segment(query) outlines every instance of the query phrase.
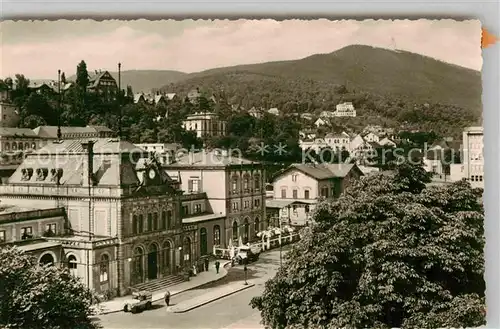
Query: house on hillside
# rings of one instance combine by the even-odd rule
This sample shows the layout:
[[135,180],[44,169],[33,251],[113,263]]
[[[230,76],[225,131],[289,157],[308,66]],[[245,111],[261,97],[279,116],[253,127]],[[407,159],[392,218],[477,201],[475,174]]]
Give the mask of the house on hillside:
[[325,141],[328,146],[333,150],[339,151],[344,150],[349,151],[350,143],[350,139],[348,134],[344,132],[340,133],[330,133],[325,136]]
[[273,115],[278,116],[280,113],[281,112],[277,109],[279,108],[270,108],[267,112]]
[[165,96],[169,101],[171,101],[178,98],[177,94],[175,93],[166,93]]
[[166,106],[167,104],[167,97],[165,95],[157,93],[154,97],[153,101],[155,106]]
[[187,97],[190,102],[194,104],[198,102],[199,97],[203,96],[202,95],[199,89],[199,87],[188,92]]
[[336,110],[333,115],[336,117],[356,117],[356,111],[354,108],[353,104],[350,102],[346,102],[341,104],[336,105]]
[[374,142],[378,143],[380,140],[380,138],[378,134],[371,132],[369,132],[369,133],[363,136],[364,140],[370,142]]
[[312,114],[308,113],[302,113],[300,116],[301,119],[304,119],[309,121],[313,120],[313,118]]
[[292,164],[292,165],[276,174],[272,179],[273,188],[274,194],[272,200],[266,201],[270,206],[274,206],[281,201],[283,207],[280,211],[280,216],[282,221],[292,225],[303,226],[308,224],[311,220],[311,214],[317,204],[323,199],[338,198],[344,191],[351,181],[358,179],[363,175],[362,171],[354,164]]
[[379,143],[381,146],[392,147],[396,147],[397,144],[392,140],[387,137],[385,137],[379,141]]
[[89,74],[89,83],[86,89],[90,92],[94,92],[100,95],[107,99],[115,99],[118,92],[118,86],[116,81],[108,71],[95,71],[95,74]]
[[355,150],[359,148],[365,141],[361,134],[357,134],[356,136],[351,139],[349,149],[351,150]]
[[147,104],[146,100],[143,93],[138,93],[134,94],[134,104],[138,104],[143,105]]
[[330,124],[330,122],[325,118],[318,118],[314,123],[315,126],[319,128],[319,127],[324,126],[329,126]]
[[331,118],[335,117],[335,113],[332,111],[322,111],[319,116],[321,118]]
[[225,136],[227,132],[227,121],[220,119],[218,115],[214,113],[196,113],[189,116],[183,121],[183,127],[187,130],[196,132],[197,137],[201,138],[219,136]]
[[262,109],[258,109],[254,107],[252,107],[248,112],[249,115],[251,116],[259,119],[263,117],[263,113]]

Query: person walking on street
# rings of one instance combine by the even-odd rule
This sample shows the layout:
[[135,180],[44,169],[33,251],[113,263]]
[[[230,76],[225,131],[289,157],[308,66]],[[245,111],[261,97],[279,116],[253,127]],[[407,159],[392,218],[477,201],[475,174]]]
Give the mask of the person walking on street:
[[216,273],[218,274],[219,273],[220,263],[218,260],[215,262]]
[[209,269],[209,261],[208,257],[206,258],[205,259],[204,263],[205,267],[205,271],[208,271]]
[[168,307],[170,303],[170,291],[167,290],[164,297],[165,303],[167,306]]

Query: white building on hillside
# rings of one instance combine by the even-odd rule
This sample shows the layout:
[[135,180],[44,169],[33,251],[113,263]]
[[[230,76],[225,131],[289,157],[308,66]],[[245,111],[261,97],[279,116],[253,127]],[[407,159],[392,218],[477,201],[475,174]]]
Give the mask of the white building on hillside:
[[338,104],[336,107],[336,111],[334,112],[334,116],[337,117],[356,117],[356,112],[352,103],[350,102],[344,102],[346,103]]
[[483,139],[483,127],[466,127],[463,132],[463,141],[462,139],[463,152],[464,177],[470,182],[473,187],[479,187],[484,188],[484,163],[483,150],[484,146]]
[[183,126],[186,130],[191,131],[195,131],[199,138],[215,136],[225,136],[227,131],[227,122],[219,119],[218,115],[214,113],[198,113],[188,116],[183,122]]

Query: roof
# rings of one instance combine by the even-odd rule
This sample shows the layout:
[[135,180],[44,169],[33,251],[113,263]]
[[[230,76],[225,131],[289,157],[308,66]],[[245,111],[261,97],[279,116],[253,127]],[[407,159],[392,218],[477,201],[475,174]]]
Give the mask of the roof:
[[218,115],[214,113],[196,113],[192,115],[189,115],[184,121],[194,120],[205,119],[209,119],[218,118]]
[[37,137],[37,134],[32,130],[28,128],[18,128],[4,127],[0,127],[0,136],[4,137]]
[[179,156],[173,164],[165,166],[167,167],[171,166],[175,167],[180,165],[183,166],[212,167],[214,166],[219,167],[224,167],[232,165],[259,164],[259,162],[254,162],[243,158],[238,156],[238,154],[229,155],[225,155],[214,151],[203,151],[196,153],[192,152],[185,154]]
[[60,247],[62,243],[47,241],[44,242],[40,242],[26,245],[18,246],[19,249],[26,252],[43,249],[46,249],[56,247]]
[[163,99],[164,99],[164,96],[162,95],[155,95],[154,99],[154,103],[157,104]]
[[82,143],[85,143],[89,141],[94,141],[94,145],[93,150],[94,154],[115,154],[138,153],[147,156],[147,151],[125,140],[121,140],[117,138],[83,138],[83,139],[61,140],[63,141],[49,143],[44,147],[36,152],[38,154],[48,155],[49,154],[87,154],[87,151],[83,147]]
[[340,138],[344,139],[349,137],[341,133],[329,133],[324,137],[327,138]]
[[336,178],[342,178],[346,176],[355,166],[362,175],[362,171],[354,164],[348,164],[341,163],[337,164],[293,164],[289,167],[283,171],[277,174],[277,176],[280,175],[289,170],[294,169],[298,170],[309,176],[313,177],[315,179],[320,180]]
[[462,142],[459,140],[451,141],[443,140],[439,140],[432,144],[431,148],[438,146],[440,146],[444,149],[448,149],[459,150],[462,148]]
[[462,131],[467,132],[483,133],[483,129],[484,130],[482,126],[470,126],[472,127],[467,127]]
[[[96,134],[102,132],[112,132],[114,131],[104,126],[93,126],[79,127],[61,126],[61,132],[62,136],[67,135],[76,134],[89,135]],[[58,128],[57,126],[39,126],[32,130],[38,137],[47,138],[57,138],[57,134]]]
[[167,93],[165,96],[170,100],[172,100],[176,95],[176,93]]
[[196,216],[187,218],[183,218],[182,221],[183,224],[189,224],[206,221],[218,219],[223,218],[227,217],[226,216],[222,214],[206,214],[204,215]]
[[144,95],[141,93],[137,93],[139,94],[134,94],[134,103],[138,103],[142,97],[143,100],[145,100]]

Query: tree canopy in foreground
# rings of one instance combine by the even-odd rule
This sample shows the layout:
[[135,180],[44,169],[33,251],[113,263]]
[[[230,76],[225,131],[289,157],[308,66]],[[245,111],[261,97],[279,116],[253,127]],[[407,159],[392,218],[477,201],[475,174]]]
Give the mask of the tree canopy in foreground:
[[34,258],[14,247],[1,247],[0,254],[0,327],[11,329],[89,329],[97,327],[91,322],[93,294],[79,279],[71,275],[68,270],[49,265],[39,266]]
[[264,325],[271,328],[398,328],[476,327],[485,324],[484,303],[484,217],[480,189],[472,189],[465,180],[444,186],[426,186],[429,177],[422,168],[403,164],[392,177],[382,174],[366,177],[355,183],[338,200],[320,204],[315,212],[316,224],[305,231],[303,237],[286,256],[286,265],[281,268],[275,277],[267,282],[262,296],[253,299],[250,305],[260,310]]

